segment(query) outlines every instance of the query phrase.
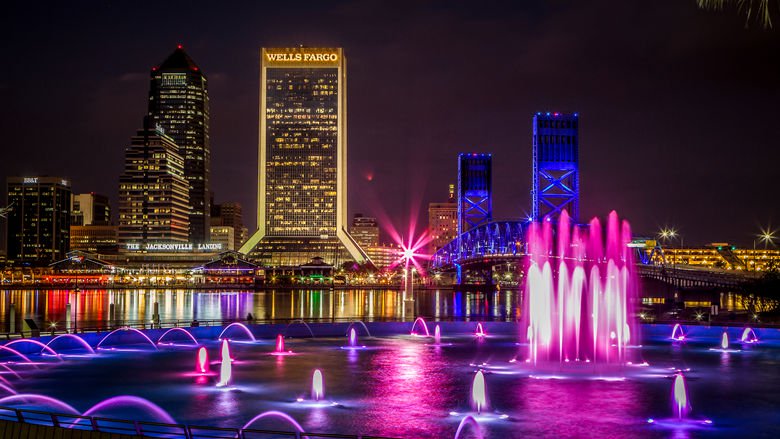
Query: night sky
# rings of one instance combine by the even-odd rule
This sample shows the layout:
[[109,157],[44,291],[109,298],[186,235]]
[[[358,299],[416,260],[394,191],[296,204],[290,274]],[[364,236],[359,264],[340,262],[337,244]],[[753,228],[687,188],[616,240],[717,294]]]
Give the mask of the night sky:
[[419,216],[418,231],[427,225],[427,202],[445,200],[448,183],[456,181],[458,152],[490,152],[494,160],[494,218],[520,218],[530,211],[532,115],[538,111],[580,112],[581,208],[584,217],[603,216],[614,209],[631,222],[636,234],[653,234],[662,226],[676,226],[687,245],[725,241],[751,246],[761,226],[780,226],[779,177],[780,31],[745,28],[744,19],[733,12],[700,11],[694,0],[620,1],[550,0],[493,1],[341,1],[217,2],[139,1],[31,2],[3,7],[0,76],[2,144],[0,179],[13,175],[54,175],[72,178],[75,192],[99,191],[116,200],[124,150],[146,112],[150,68],[160,63],[180,42],[209,78],[211,107],[212,188],[217,202],[238,201],[244,205],[245,221],[252,231],[255,224],[259,69],[259,48],[296,45],[344,47],[348,65],[349,210],[379,217],[405,231],[411,217]]

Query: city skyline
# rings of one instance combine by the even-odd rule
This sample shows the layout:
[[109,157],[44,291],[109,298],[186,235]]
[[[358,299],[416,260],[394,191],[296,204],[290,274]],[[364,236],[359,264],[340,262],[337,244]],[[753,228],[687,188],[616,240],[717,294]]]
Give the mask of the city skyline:
[[[116,181],[121,170],[122,147],[145,111],[149,69],[180,42],[209,74],[212,124],[213,186],[218,201],[240,201],[247,212],[255,211],[256,97],[258,88],[256,50],[270,43],[344,46],[350,58],[350,193],[348,218],[358,211],[377,218],[389,217],[398,229],[405,229],[410,213],[417,209],[417,224],[424,224],[427,202],[445,201],[441,189],[456,179],[458,151],[493,153],[495,218],[522,217],[530,211],[532,115],[539,111],[579,112],[581,119],[581,220],[616,209],[631,221],[637,233],[652,233],[663,227],[676,227],[688,244],[726,241],[749,245],[760,229],[779,217],[777,204],[765,203],[766,191],[772,190],[778,152],[771,132],[773,104],[780,93],[775,80],[780,68],[770,56],[780,46],[776,33],[745,28],[740,18],[668,2],[652,11],[637,4],[610,6],[614,18],[600,15],[592,5],[503,5],[490,11],[460,3],[451,7],[410,4],[404,12],[391,10],[385,18],[350,2],[313,4],[303,10],[277,5],[276,13],[298,13],[301,28],[291,30],[271,21],[262,31],[233,30],[220,39],[204,25],[210,18],[196,18],[204,27],[194,31],[175,23],[170,29],[143,36],[143,45],[121,37],[122,28],[106,29],[115,13],[132,14],[129,10],[98,8],[96,21],[87,23],[83,36],[104,28],[107,40],[80,48],[80,33],[66,35],[61,44],[74,47],[66,53],[51,42],[57,27],[31,36],[41,24],[22,29],[21,9],[11,11],[19,36],[11,42],[12,59],[20,60],[0,77],[0,92],[11,105],[3,110],[3,125],[47,121],[47,130],[8,130],[8,143],[24,145],[23,154],[9,151],[0,167],[0,176],[58,174],[73,180],[75,193],[101,190],[101,181]],[[472,28],[468,38],[454,36],[435,53],[412,43],[458,25]],[[40,81],[37,71],[42,58],[61,66],[60,80],[72,83],[68,91]],[[126,55],[90,69],[97,51],[110,47]],[[395,18],[407,32],[398,39],[380,36]],[[643,35],[656,19],[670,28],[666,34]],[[402,63],[413,65],[418,74],[412,81],[392,81],[403,77]],[[485,82],[467,82],[477,65]],[[314,23],[319,13],[332,19],[330,26]],[[55,139],[66,128],[73,145]],[[577,37],[592,42],[577,54]],[[31,57],[30,43],[47,56]],[[35,105],[46,91],[50,106]],[[609,31],[621,31],[621,41],[612,40]],[[745,118],[751,123],[748,131],[736,123]],[[589,26],[578,26],[578,15],[584,15]],[[254,219],[248,214],[246,223],[252,231]],[[214,22],[219,24],[222,11],[215,11]],[[736,154],[750,147],[751,154]],[[701,190],[715,184],[718,190]]]

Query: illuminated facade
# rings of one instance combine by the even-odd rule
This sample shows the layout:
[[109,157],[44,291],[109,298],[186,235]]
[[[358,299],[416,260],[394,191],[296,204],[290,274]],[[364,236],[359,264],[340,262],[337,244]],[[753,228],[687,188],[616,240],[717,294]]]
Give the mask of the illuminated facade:
[[110,225],[85,225],[83,226],[75,225],[70,226],[70,251],[83,251],[91,253],[114,253],[118,250],[117,243],[117,227]]
[[322,257],[326,263],[338,265],[348,260],[364,261],[366,256],[347,231],[346,64],[342,48],[288,48],[274,49],[262,48],[261,53],[261,73],[257,231],[242,247],[241,252],[250,254],[253,259],[267,266],[297,266],[307,263],[316,257]]
[[458,210],[457,237],[473,228],[486,224],[492,220],[492,159],[491,154],[461,153],[458,160]]
[[356,214],[353,218],[352,224],[349,230],[351,235],[365,252],[370,247],[374,247],[379,245],[379,229],[376,218],[372,217],[366,217],[361,214]]
[[72,198],[71,211],[72,219],[71,226],[105,226],[111,224],[111,213],[109,201],[107,196],[91,192],[92,193],[74,194]]
[[223,250],[231,251],[235,250],[235,229],[231,226],[210,226],[211,243],[220,244]]
[[71,210],[71,185],[67,180],[55,177],[8,177],[7,182],[7,202],[12,208],[7,216],[7,259],[17,264],[26,263],[37,265],[46,264],[64,258],[69,249]]
[[439,202],[429,203],[428,212],[428,229],[431,239],[429,246],[429,253],[433,254],[438,250],[455,239],[457,236],[458,212],[458,205],[455,198],[455,185],[451,184],[449,187],[449,197],[447,202]]
[[741,249],[726,243],[713,243],[704,247],[694,248],[663,248],[663,258],[660,253],[654,253],[653,262],[657,264],[675,264],[698,266],[704,268],[732,270],[763,271],[768,269],[780,267],[780,249]]
[[[244,242],[248,239],[248,233],[246,228],[243,223],[242,207],[240,203],[234,202],[227,202],[219,204],[215,204],[212,199],[211,204],[211,216],[210,221],[213,232],[213,227],[229,227],[233,229],[233,243],[229,246],[225,246],[226,249],[235,250],[239,249]],[[219,239],[212,237],[211,241],[216,242],[220,241],[221,237]]]
[[579,197],[578,114],[546,113],[537,113],[533,119],[533,170],[532,193],[532,214],[534,221],[549,218],[555,220],[565,208],[575,223],[579,220]]
[[119,190],[119,217],[118,238],[120,250],[129,250],[128,244],[141,245],[160,242],[167,243],[187,243],[189,236],[189,214],[188,185],[183,173],[184,162],[173,139],[163,133],[161,129],[151,129],[149,118],[145,118],[145,127],[132,137],[130,146],[125,149],[125,171],[120,177]]
[[189,241],[198,243],[209,242],[210,141],[209,132],[209,99],[207,78],[186,52],[180,46],[157,67],[152,68],[148,107],[148,112],[153,124],[162,127],[167,135],[173,139],[183,160],[183,174],[188,183]]

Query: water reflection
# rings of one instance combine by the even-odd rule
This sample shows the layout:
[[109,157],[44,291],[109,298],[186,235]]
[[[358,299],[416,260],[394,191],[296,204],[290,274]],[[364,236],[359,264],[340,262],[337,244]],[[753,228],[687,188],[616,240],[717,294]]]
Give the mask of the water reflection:
[[78,292],[67,290],[7,290],[0,292],[0,320],[3,329],[8,327],[10,306],[13,302],[16,315],[16,331],[22,330],[24,319],[32,319],[44,330],[54,321],[59,329],[65,328],[69,307],[71,326],[76,323],[79,327],[100,326],[112,323],[151,321],[156,302],[161,321],[221,320],[246,319],[250,313],[256,319],[357,319],[369,321],[383,319],[412,320],[418,315],[443,319],[484,320],[514,320],[519,316],[520,298],[516,291],[478,292],[443,290],[415,291],[415,301],[405,308],[400,290],[331,290],[327,289],[238,291],[229,292],[159,289],[129,290],[87,290]]

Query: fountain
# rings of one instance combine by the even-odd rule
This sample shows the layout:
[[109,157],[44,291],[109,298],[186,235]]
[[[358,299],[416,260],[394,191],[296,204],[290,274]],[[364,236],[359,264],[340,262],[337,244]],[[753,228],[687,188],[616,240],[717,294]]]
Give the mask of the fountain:
[[675,376],[672,393],[672,404],[674,413],[677,418],[681,420],[686,417],[690,409],[688,401],[686,386],[682,372],[678,372]]
[[209,369],[208,355],[206,347],[200,347],[198,350],[196,364],[196,372],[200,374],[204,374],[208,373]]
[[38,407],[49,407],[57,410],[63,413],[71,413],[76,415],[80,415],[80,412],[68,404],[58,399],[39,394],[13,394],[15,395],[0,398],[0,406],[12,406],[16,403],[20,402],[27,403],[36,403]]
[[678,323],[674,325],[671,337],[672,340],[677,341],[684,341],[685,339],[685,335],[682,326]]
[[729,344],[728,333],[724,331],[722,335],[721,342],[721,347],[723,350],[727,350],[729,348]]
[[82,346],[87,349],[90,354],[95,354],[94,349],[83,339],[73,334],[63,334],[55,337],[49,341],[46,345],[50,346],[59,340],[68,339],[73,339]]
[[487,408],[487,400],[485,382],[483,373],[480,369],[473,378],[471,400],[473,409],[476,410],[477,414],[481,414],[482,410]]
[[324,390],[322,373],[319,369],[315,369],[312,379],[312,384],[311,395],[313,400],[318,401],[322,398],[324,398]]
[[441,333],[439,325],[437,324],[435,327],[434,335],[434,339],[436,344],[440,344],[441,340]]
[[232,366],[231,364],[233,360],[231,359],[228,339],[222,340],[221,354],[221,358],[220,377],[217,387],[224,387],[228,386],[231,380],[232,376]]
[[633,272],[633,254],[628,245],[631,240],[630,227],[626,221],[621,222],[614,211],[608,215],[606,237],[602,241],[602,226],[597,218],[591,220],[588,227],[572,226],[565,210],[560,216],[556,232],[552,222],[530,223],[527,234],[527,274],[523,300],[525,325],[529,347],[529,358],[533,363],[553,361],[563,362],[568,360],[620,364],[627,363],[626,349],[636,334],[636,323],[631,316],[636,302],[636,283]]
[[[121,331],[126,332],[128,331],[137,334],[141,335],[145,341],[149,343],[157,351],[157,346],[146,334],[139,330],[134,328],[127,327],[123,327],[112,331],[103,338],[97,345],[94,349],[101,349],[101,345],[108,339]],[[111,347],[110,349],[116,349]]]
[[358,345],[358,337],[356,332],[354,328],[351,328],[349,331],[348,338],[348,342],[347,346],[342,346],[342,349],[352,349],[350,350],[358,349],[362,349],[366,347]]
[[756,334],[752,328],[748,327],[743,330],[740,341],[743,343],[749,343],[747,344],[757,343],[758,339]]
[[[262,413],[254,417],[243,426],[242,430],[248,429],[251,425],[260,420],[266,418],[278,418],[284,421],[294,427],[299,433],[303,433],[305,431],[300,424],[287,414],[279,411],[271,410]],[[300,436],[307,439],[309,436]]]
[[411,330],[411,335],[416,335],[414,336],[421,335],[414,331],[416,326],[419,322],[422,327],[426,336],[430,336],[430,334],[425,321],[422,317],[417,317],[413,323]]
[[475,337],[476,336],[481,338],[486,336],[487,335],[484,330],[482,324],[483,323],[478,323],[477,326],[475,333]]
[[294,354],[292,350],[285,350],[285,343],[283,334],[278,334],[276,338],[275,350],[270,354],[276,356],[285,356]]
[[146,399],[140,397],[128,395],[121,395],[104,400],[90,408],[82,414],[83,418],[77,419],[69,428],[73,427],[83,420],[98,413],[119,408],[124,412],[129,408],[135,408],[139,410],[150,417],[150,421],[172,424],[176,424],[176,421],[162,408]]
[[[255,336],[252,333],[247,326],[243,324],[238,322],[234,322],[229,325],[223,329],[218,338],[220,340],[222,340],[225,333],[232,328],[236,327],[241,329],[247,336],[251,342],[255,342],[256,340]],[[238,341],[237,339],[232,341]]]
[[480,427],[476,420],[471,416],[465,416],[461,421],[457,429],[455,434],[454,439],[460,439],[460,436],[463,430],[466,425],[471,425],[475,435],[477,439],[483,439],[483,435]]
[[176,343],[172,341],[170,342],[163,342],[163,339],[170,333],[181,333],[185,334],[192,343],[185,346],[198,346],[199,344],[196,338],[188,331],[182,328],[176,327],[168,330],[161,335],[158,339],[157,344],[175,345]]
[[21,343],[28,343],[33,344],[41,348],[41,354],[45,351],[50,353],[50,355],[57,357],[59,360],[59,354],[54,350],[47,345],[42,343],[39,341],[31,339],[18,339],[12,341],[5,344],[6,347]]

